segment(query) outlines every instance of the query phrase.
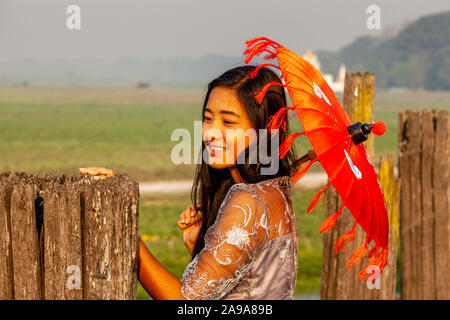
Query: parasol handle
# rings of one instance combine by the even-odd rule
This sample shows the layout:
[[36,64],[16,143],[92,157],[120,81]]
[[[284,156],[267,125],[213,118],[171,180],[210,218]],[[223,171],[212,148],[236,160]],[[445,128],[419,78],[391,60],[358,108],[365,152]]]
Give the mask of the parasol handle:
[[315,159],[316,158],[316,154],[314,150],[309,150],[307,153],[300,158],[295,161],[290,167],[290,169],[296,168],[304,163]]

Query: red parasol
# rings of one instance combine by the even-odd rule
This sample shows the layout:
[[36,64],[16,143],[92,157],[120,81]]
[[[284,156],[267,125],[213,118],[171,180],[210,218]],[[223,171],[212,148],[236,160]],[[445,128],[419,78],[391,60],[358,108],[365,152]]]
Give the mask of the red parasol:
[[351,123],[335,94],[316,68],[300,56],[268,38],[260,37],[246,41],[245,60],[246,65],[256,56],[266,52],[265,60],[277,58],[279,66],[268,63],[261,64],[251,73],[251,78],[255,77],[259,69],[269,66],[279,69],[284,83],[272,82],[267,84],[255,97],[260,104],[271,85],[280,85],[287,89],[293,103],[293,107],[284,107],[271,119],[268,129],[276,129],[285,124],[287,110],[295,110],[305,131],[287,136],[280,146],[280,158],[284,157],[295,139],[304,134],[309,140],[314,150],[298,160],[296,164],[311,160],[302,166],[291,178],[292,184],[303,176],[315,161],[319,161],[329,178],[329,183],[315,195],[308,209],[308,213],[314,208],[323,192],[332,184],[343,201],[341,208],[323,222],[320,232],[326,232],[334,226],[344,207],[347,207],[355,219],[354,227],[336,241],[335,248],[337,252],[346,250],[355,238],[356,223],[360,225],[366,234],[365,243],[359,248],[354,250],[347,263],[347,268],[359,264],[367,252],[369,242],[373,240],[376,244],[367,256],[371,259],[358,275],[359,278],[365,278],[369,265],[378,265],[380,274],[387,262],[389,229],[387,211],[383,193],[371,159],[362,142],[366,140],[370,131],[378,135],[385,133],[386,126],[381,121],[371,124]]

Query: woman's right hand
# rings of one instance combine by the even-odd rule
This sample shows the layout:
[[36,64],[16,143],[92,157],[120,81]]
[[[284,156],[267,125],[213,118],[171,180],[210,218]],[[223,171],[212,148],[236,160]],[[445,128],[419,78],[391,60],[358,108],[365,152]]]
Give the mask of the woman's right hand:
[[178,221],[178,227],[182,230],[184,230],[191,226],[195,224],[200,224],[202,219],[202,215],[201,211],[197,211],[194,206],[195,205],[189,205],[180,215]]
[[200,231],[202,219],[202,215],[201,211],[195,210],[194,206],[192,205],[187,207],[187,209],[181,213],[179,218],[178,223],[179,228],[183,230],[183,240],[186,247],[191,255],[193,254],[194,248]]

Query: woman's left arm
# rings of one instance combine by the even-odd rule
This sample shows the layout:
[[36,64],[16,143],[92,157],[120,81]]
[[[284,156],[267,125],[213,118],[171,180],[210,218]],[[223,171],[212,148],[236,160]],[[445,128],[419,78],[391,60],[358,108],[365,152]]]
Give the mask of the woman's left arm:
[[[185,300],[181,293],[181,284],[180,280],[168,271],[149,251],[139,236],[138,265],[138,278],[142,286],[152,298],[159,300]],[[96,167],[79,168],[80,173],[86,173],[94,176],[95,180],[103,179],[109,176],[114,176],[113,170],[109,169]]]
[[138,276],[138,278],[142,286],[153,299],[160,300],[185,300],[181,293],[181,284],[180,280],[167,270],[151,253],[147,248],[139,236]]

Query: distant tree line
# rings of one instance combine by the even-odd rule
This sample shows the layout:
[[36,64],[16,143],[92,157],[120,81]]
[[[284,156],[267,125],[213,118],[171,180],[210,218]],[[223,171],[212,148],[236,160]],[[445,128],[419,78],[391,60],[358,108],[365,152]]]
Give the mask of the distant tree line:
[[450,90],[450,11],[444,13],[432,15],[421,18],[410,24],[394,37],[384,40],[379,38],[364,36],[359,38],[338,52],[324,51],[318,51],[317,54],[320,61],[322,71],[329,73],[336,73],[341,63],[345,64],[349,72],[358,71],[376,72],[377,87],[385,88],[392,87],[405,87],[417,89],[438,90]]

